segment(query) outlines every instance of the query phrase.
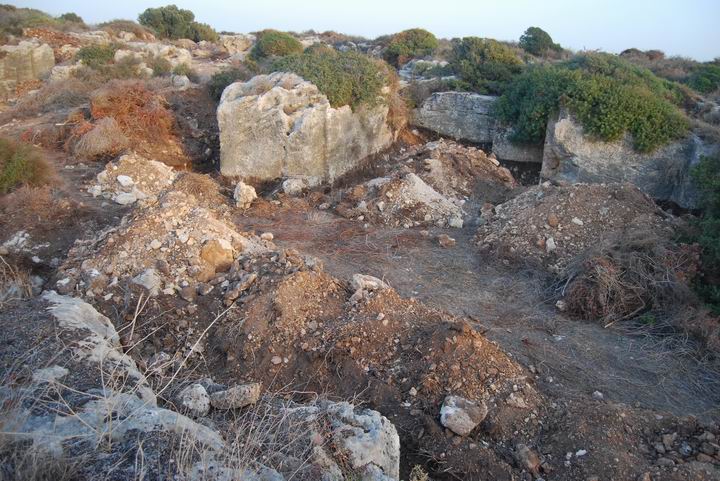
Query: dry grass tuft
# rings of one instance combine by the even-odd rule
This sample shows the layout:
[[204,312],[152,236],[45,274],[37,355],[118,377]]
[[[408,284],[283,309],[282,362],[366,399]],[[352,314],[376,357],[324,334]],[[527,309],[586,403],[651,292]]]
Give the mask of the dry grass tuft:
[[55,456],[41,447],[33,445],[27,442],[17,442],[4,445],[0,451],[0,481],[79,481],[81,459],[71,459],[66,456]]
[[220,187],[211,177],[207,175],[189,172],[184,172],[178,176],[173,185],[174,189],[194,196],[203,205],[212,209],[218,207],[223,204],[227,203],[227,199],[220,191]]
[[0,308],[11,302],[28,298],[32,296],[32,285],[29,272],[23,269],[10,260],[0,255]]
[[0,194],[4,194],[18,187],[26,185],[33,186],[42,186],[50,183],[55,179],[56,175],[53,165],[45,156],[43,152],[31,145],[9,139],[0,138]]
[[83,134],[73,146],[73,150],[76,156],[91,159],[105,159],[114,157],[130,146],[129,140],[125,135],[114,118],[110,117],[106,117],[99,120],[90,130]]
[[23,96],[13,109],[9,113],[15,117],[28,117],[44,113],[56,111],[80,106],[88,102],[92,91],[98,88],[99,84],[85,81],[72,77],[65,80],[46,83],[34,94]]

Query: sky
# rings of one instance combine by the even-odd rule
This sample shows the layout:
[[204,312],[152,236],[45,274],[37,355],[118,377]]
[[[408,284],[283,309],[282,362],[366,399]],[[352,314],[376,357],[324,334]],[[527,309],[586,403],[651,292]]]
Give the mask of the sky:
[[528,26],[538,26],[549,32],[557,43],[574,50],[595,49],[618,53],[626,48],[659,49],[670,55],[679,55],[705,61],[720,57],[720,0],[431,0],[334,0],[205,0],[201,1],[179,0],[154,1],[150,0],[27,0],[23,1],[3,0],[17,6],[36,8],[55,15],[74,11],[91,24],[116,18],[134,19],[146,8],[172,4],[194,11],[197,21],[207,23],[219,31],[249,32],[269,28],[297,31],[312,29],[317,31],[332,30],[371,38],[419,26],[429,30],[439,37],[479,36],[506,40],[517,40]]

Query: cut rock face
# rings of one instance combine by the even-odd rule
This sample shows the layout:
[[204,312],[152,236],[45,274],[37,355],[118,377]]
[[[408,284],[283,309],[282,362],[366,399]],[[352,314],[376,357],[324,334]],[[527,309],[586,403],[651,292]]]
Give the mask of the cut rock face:
[[221,171],[223,175],[269,180],[292,176],[306,176],[325,181],[332,181],[359,164],[363,159],[388,147],[394,138],[387,123],[388,107],[383,105],[370,109],[358,108],[354,113],[349,106],[332,108],[326,96],[311,83],[294,74],[278,72],[270,75],[259,75],[247,82],[234,83],[224,90],[217,113],[220,132],[221,154]]
[[46,44],[40,44],[35,41],[23,41],[16,45],[5,45],[0,47],[0,98],[13,92],[18,82],[43,78],[49,75],[55,64],[55,60],[52,48]]
[[562,111],[558,119],[549,121],[546,134],[541,176],[555,181],[567,183],[593,183],[630,182],[637,186],[644,192],[657,200],[671,201],[684,208],[695,208],[700,196],[690,174],[692,168],[703,155],[711,155],[713,148],[705,144],[693,135],[683,140],[672,143],[648,154],[642,154],[635,151],[630,137],[614,142],[591,141],[584,133],[582,126],[566,111]]
[[491,108],[497,99],[497,97],[465,92],[437,92],[432,95],[417,109],[413,113],[413,124],[418,126],[458,140],[465,140],[477,143],[489,143],[493,141],[494,118],[490,114]]

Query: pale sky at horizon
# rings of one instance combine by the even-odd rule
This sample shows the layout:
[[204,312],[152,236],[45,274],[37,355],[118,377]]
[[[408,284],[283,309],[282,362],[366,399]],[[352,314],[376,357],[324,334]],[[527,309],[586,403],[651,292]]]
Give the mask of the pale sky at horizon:
[[670,55],[679,55],[707,61],[720,56],[720,0],[635,0],[547,0],[543,1],[521,0],[490,1],[486,0],[423,0],[409,1],[367,0],[348,2],[325,0],[275,0],[245,4],[228,0],[191,1],[187,0],[126,0],[117,2],[78,0],[2,0],[16,6],[36,8],[55,15],[74,11],[91,24],[118,18],[135,19],[145,8],[174,4],[194,11],[197,20],[209,24],[219,31],[249,32],[269,28],[297,31],[312,29],[317,31],[332,30],[370,38],[414,27],[426,28],[439,37],[453,38],[472,35],[507,40],[516,40],[528,26],[538,26],[549,32],[557,43],[574,50],[597,49],[617,53],[627,48],[660,49]]

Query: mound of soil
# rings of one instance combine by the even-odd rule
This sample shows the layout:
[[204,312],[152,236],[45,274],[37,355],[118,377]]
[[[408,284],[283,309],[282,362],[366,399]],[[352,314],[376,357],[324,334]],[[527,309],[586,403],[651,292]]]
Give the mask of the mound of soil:
[[355,186],[343,193],[341,201],[336,207],[336,211],[344,217],[359,218],[378,224],[409,227],[418,226],[462,227],[465,214],[463,207],[471,195],[477,193],[478,186],[483,190],[498,190],[507,192],[518,186],[508,170],[499,166],[498,162],[477,148],[463,146],[452,141],[440,140],[411,148],[393,161],[398,164],[385,175]]
[[672,228],[671,218],[655,205],[653,201],[636,187],[629,184],[577,184],[569,186],[554,186],[547,183],[529,189],[508,202],[483,210],[482,224],[477,233],[477,242],[481,249],[497,252],[500,256],[513,258],[542,266],[553,272],[560,273],[575,256],[592,246],[598,245],[603,239],[631,225],[642,225],[649,229],[667,230]]

